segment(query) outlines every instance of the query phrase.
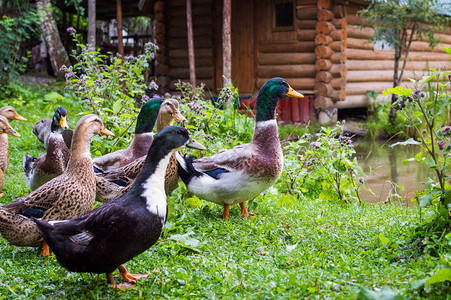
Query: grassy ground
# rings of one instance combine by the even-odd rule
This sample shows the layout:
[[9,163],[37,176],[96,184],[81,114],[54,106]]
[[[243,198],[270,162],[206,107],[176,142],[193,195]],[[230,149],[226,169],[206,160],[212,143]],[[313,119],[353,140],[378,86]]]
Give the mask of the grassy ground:
[[[45,258],[38,257],[39,249],[13,247],[0,237],[0,298],[114,298],[222,298],[226,299],[243,298],[324,298],[341,299],[356,298],[362,286],[372,289],[389,286],[410,298],[427,298],[442,291],[433,289],[431,294],[423,294],[412,288],[412,283],[427,277],[439,262],[433,257],[421,253],[421,249],[411,245],[412,233],[419,219],[418,210],[395,205],[354,205],[344,206],[312,200],[280,204],[278,192],[274,190],[248,204],[253,218],[239,218],[239,207],[231,207],[230,221],[221,220],[221,208],[194,198],[184,199],[176,195],[185,187],[181,185],[170,198],[171,210],[165,232],[159,243],[126,264],[130,272],[140,273],[151,272],[147,279],[139,281],[134,289],[121,291],[113,290],[106,284],[105,275],[71,273],[59,266],[53,254]],[[12,122],[13,127],[23,136],[19,139],[10,136],[10,148],[11,162],[6,174],[5,194],[0,203],[6,203],[29,192],[24,183],[21,157],[26,153],[35,155],[45,150],[31,132],[31,127],[39,118],[52,115],[52,110],[42,114],[32,107],[18,108],[19,113],[28,118],[30,122]]]

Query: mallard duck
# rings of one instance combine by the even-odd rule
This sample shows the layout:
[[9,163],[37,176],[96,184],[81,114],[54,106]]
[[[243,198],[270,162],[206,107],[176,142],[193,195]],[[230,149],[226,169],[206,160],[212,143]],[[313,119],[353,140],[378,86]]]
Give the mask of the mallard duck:
[[63,173],[67,165],[69,157],[69,150],[64,141],[62,135],[63,130],[69,128],[67,121],[67,112],[65,108],[60,107],[56,110],[52,119],[51,132],[47,139],[47,152],[39,155],[38,158],[28,155],[24,155],[23,160],[23,167],[26,177],[27,186],[34,190],[46,182]]
[[[2,147],[0,147],[0,169],[4,172],[9,164],[10,158],[9,159],[8,142],[8,138],[6,133],[2,133],[4,134],[0,134],[0,145],[2,145]],[[10,123],[13,120],[18,120],[27,121],[24,117],[20,116],[14,108],[10,106],[7,106],[0,108],[0,116],[4,116]]]
[[93,159],[93,163],[96,168],[102,172],[106,172],[126,165],[146,155],[153,139],[153,135],[152,131],[158,116],[160,109],[171,109],[171,119],[173,117],[181,121],[186,119],[179,112],[178,107],[173,106],[172,104],[163,106],[162,104],[165,99],[159,98],[153,98],[143,105],[138,116],[136,125],[135,134],[131,143],[128,148],[119,150]]
[[249,216],[244,202],[257,196],[263,191],[271,186],[279,177],[282,171],[283,159],[282,150],[278,136],[278,129],[275,110],[278,103],[282,98],[293,97],[301,98],[303,95],[293,90],[284,78],[273,78],[266,82],[259,91],[256,104],[256,116],[254,134],[251,143],[240,145],[212,156],[198,159],[192,157],[184,157],[176,152],[176,157],[179,164],[179,174],[189,191],[200,198],[224,206],[222,218],[228,219],[230,205],[240,203],[241,216]]
[[[9,134],[20,138],[20,134],[19,134],[10,126],[8,121],[6,117],[0,115],[0,135],[6,133],[4,134]],[[4,185],[4,173],[2,169],[0,169],[0,196],[1,198],[3,196],[3,192],[2,194],[1,191]],[[0,148],[5,148],[6,146],[6,149],[1,149],[0,152],[3,153],[8,153],[8,145],[9,144],[1,142],[3,143],[0,143]]]
[[[40,142],[44,144],[47,149],[48,145],[48,141],[51,134],[53,130],[58,129],[57,131],[61,135],[63,134],[63,130],[71,128],[70,124],[68,122],[68,118],[67,111],[64,107],[59,107],[55,113],[52,119],[46,118],[42,119],[36,123],[33,127],[33,132],[36,136]],[[70,142],[68,147],[66,148],[70,148]],[[60,138],[64,140],[63,136]],[[61,131],[59,128],[63,128]],[[63,123],[65,126],[63,127]]]
[[108,282],[117,287],[111,273],[117,268],[126,282],[133,283],[139,278],[148,276],[130,274],[126,268],[122,265],[155,244],[161,234],[167,218],[167,203],[164,188],[164,176],[171,154],[175,149],[184,145],[197,148],[199,144],[189,139],[189,134],[187,130],[178,126],[170,126],[157,134],[149,150],[144,167],[137,177],[132,187],[127,193],[108,202],[81,216],[68,221],[47,222],[43,220],[34,219],[42,234],[52,250],[61,266],[71,271],[79,272],[106,273]]
[[95,181],[90,152],[90,143],[93,136],[100,133],[113,136],[111,132],[105,128],[100,118],[96,115],[90,115],[82,116],[75,128],[72,144],[72,149],[67,167],[64,173],[46,183],[26,196],[19,198],[8,204],[0,206],[0,232],[4,238],[12,244],[18,246],[26,246],[37,247],[43,245],[43,256],[49,253],[48,246],[44,243],[41,235],[36,225],[31,221],[30,217],[37,217],[46,220],[55,220],[72,218],[91,210],[95,200]]
[[[96,200],[102,202],[106,202],[126,192],[133,182],[137,175],[141,170],[144,164],[145,156],[144,156],[122,167],[105,172],[96,174],[96,185],[97,189]],[[157,124],[157,133],[166,127],[171,126],[174,120],[182,121],[186,120],[183,115],[179,112],[179,104],[177,100],[173,99],[166,99],[161,105],[156,122]],[[168,196],[178,185],[178,166],[174,156],[172,156],[166,172],[165,183],[165,191]]]

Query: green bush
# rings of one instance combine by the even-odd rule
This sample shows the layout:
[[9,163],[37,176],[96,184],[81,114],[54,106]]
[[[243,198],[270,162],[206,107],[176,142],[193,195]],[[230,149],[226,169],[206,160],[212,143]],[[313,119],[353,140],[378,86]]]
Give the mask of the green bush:
[[31,55],[31,51],[27,51],[27,56],[19,56],[21,44],[39,33],[39,15],[35,9],[28,9],[14,17],[11,17],[4,15],[0,18],[0,46],[0,58],[0,86],[2,88],[9,83],[11,78],[20,74],[26,70],[28,60]]
[[360,190],[364,187],[364,175],[362,170],[359,166],[356,157],[352,158],[355,152],[351,138],[341,135],[344,126],[339,121],[335,128],[322,128],[320,132],[314,135],[306,134],[300,139],[285,146],[284,151],[284,169],[278,185],[282,190],[299,198],[301,194],[304,199],[319,199],[327,201],[349,202],[356,201],[361,202],[359,195]]
[[150,42],[145,45],[144,54],[136,56],[127,56],[122,59],[119,54],[114,55],[111,53],[104,55],[97,50],[92,48],[89,44],[85,45],[80,42],[80,38],[72,27],[68,29],[77,45],[77,49],[72,54],[76,62],[73,67],[61,67],[65,72],[67,88],[73,92],[83,105],[83,114],[94,113],[100,116],[107,127],[114,132],[117,138],[111,139],[100,138],[96,136],[93,140],[94,147],[98,150],[96,154],[104,154],[119,148],[123,148],[128,146],[133,136],[135,122],[141,101],[146,101],[150,98],[145,94],[145,90],[155,90],[159,88],[153,80],[148,85],[144,79],[143,72],[149,66],[148,62],[153,56],[158,47]]

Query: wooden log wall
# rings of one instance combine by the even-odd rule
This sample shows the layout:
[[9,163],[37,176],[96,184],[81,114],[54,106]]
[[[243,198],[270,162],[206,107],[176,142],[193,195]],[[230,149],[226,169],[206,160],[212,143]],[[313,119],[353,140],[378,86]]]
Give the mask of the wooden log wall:
[[[384,89],[392,87],[394,64],[394,50],[374,50],[374,44],[368,43],[368,39],[373,36],[374,32],[373,28],[366,27],[362,29],[359,27],[363,24],[363,20],[358,16],[358,12],[363,8],[362,2],[357,0],[351,0],[347,6],[347,13],[345,17],[347,24],[347,44],[344,53],[346,57],[346,61],[345,66],[347,70],[345,78],[346,100],[342,103],[336,103],[335,107],[342,108],[362,107],[370,103],[365,95],[368,90],[374,90],[380,94]],[[442,69],[446,67],[449,71],[451,67],[450,56],[441,49],[442,46],[451,47],[451,31],[437,34],[441,40],[441,44],[433,49],[430,49],[427,41],[422,41],[416,40],[412,42],[411,49],[409,54],[405,72],[402,79],[404,83],[408,83],[408,78],[413,78],[418,79],[423,76],[428,68],[434,67]],[[334,49],[339,45],[335,45],[331,47]],[[338,73],[338,67],[333,70]],[[399,65],[402,66],[402,60]]]
[[[189,82],[190,78],[189,73],[188,48],[186,18],[186,0],[173,0],[165,2],[166,21],[167,59],[168,75],[169,81],[168,86],[171,91],[175,90],[175,84],[179,80]],[[196,72],[196,79],[198,83],[204,82],[206,89],[213,90],[214,66],[214,56],[213,37],[214,25],[212,4],[212,0],[192,0],[192,8],[193,34]],[[160,74],[157,70],[157,75]]]
[[315,79],[315,92],[316,96],[315,105],[316,108],[327,108],[333,106],[334,101],[341,101],[345,99],[345,81],[343,81],[346,75],[346,65],[345,67],[346,58],[344,51],[346,48],[346,31],[347,25],[345,15],[346,14],[345,5],[339,1],[325,0],[318,0],[317,5],[318,10],[317,17],[318,22],[316,26],[315,49],[316,62],[315,67],[317,72]]
[[170,82],[169,71],[166,42],[165,27],[165,5],[163,1],[156,1],[154,5],[154,15],[155,37],[155,41],[159,48],[156,54],[155,61],[156,72],[158,75],[157,79],[157,83],[162,91],[168,91]]
[[317,0],[297,0],[295,3],[296,7],[295,22],[293,30],[278,31],[273,28],[271,11],[274,4],[271,0],[265,8],[266,23],[264,28],[258,37],[258,46],[256,66],[257,88],[259,88],[269,79],[276,76],[286,78],[290,85],[295,89],[304,94],[314,94],[316,70],[315,64],[316,60],[315,50],[316,46],[315,39],[318,13]]

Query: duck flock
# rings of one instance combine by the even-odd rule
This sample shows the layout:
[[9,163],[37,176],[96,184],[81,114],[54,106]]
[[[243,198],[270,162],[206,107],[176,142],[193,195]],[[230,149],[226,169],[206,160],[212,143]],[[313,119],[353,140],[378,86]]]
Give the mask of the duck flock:
[[[109,284],[116,288],[130,287],[139,279],[149,274],[130,274],[123,264],[155,244],[163,230],[168,214],[166,195],[170,195],[178,185],[180,177],[189,191],[200,198],[223,206],[222,218],[229,219],[229,205],[240,204],[242,218],[249,216],[244,202],[256,197],[278,179],[282,171],[283,155],[279,139],[275,111],[279,100],[288,97],[304,97],[291,88],[284,78],[272,78],[258,91],[254,134],[251,142],[218,153],[212,156],[199,158],[183,156],[177,149],[185,146],[206,151],[204,146],[190,138],[189,133],[184,127],[172,125],[174,119],[181,122],[186,120],[180,112],[177,100],[171,99],[153,98],[143,105],[138,115],[133,139],[128,147],[99,157],[91,158],[90,145],[92,138],[98,134],[114,136],[103,124],[99,116],[92,114],[84,115],[72,130],[69,124],[67,110],[62,107],[57,109],[52,119],[43,119],[34,125],[33,132],[48,150],[37,157],[25,155],[23,161],[26,183],[33,192],[0,206],[0,235],[13,246],[42,247],[42,256],[49,255],[51,249],[60,264],[69,271],[80,272],[105,273]],[[8,124],[13,120],[26,121],[12,106],[0,107],[0,198],[4,182],[4,173],[9,163],[8,134],[17,137],[21,136]],[[117,268],[125,283],[117,285],[112,274]],[[104,203],[92,210],[95,200]],[[157,134],[153,135],[155,123]]]

